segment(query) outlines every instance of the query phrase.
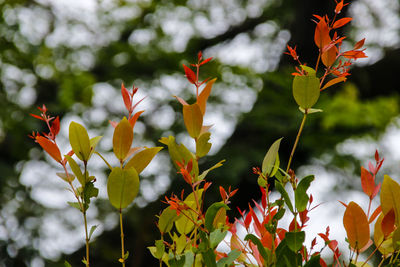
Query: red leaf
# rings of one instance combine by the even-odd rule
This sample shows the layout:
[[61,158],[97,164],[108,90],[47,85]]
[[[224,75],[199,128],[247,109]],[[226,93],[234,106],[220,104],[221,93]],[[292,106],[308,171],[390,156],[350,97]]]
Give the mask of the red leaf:
[[321,91],[331,86],[340,82],[345,82],[347,78],[345,77],[336,77],[336,78],[329,80],[321,89]]
[[354,50],[360,49],[364,44],[365,40],[365,38],[361,40],[356,43],[354,47]]
[[371,198],[372,197],[375,186],[374,178],[373,177],[371,173],[363,167],[361,167],[361,182],[362,188],[366,195],[367,195]]
[[341,204],[347,208],[348,205],[341,201],[339,201]]
[[395,213],[393,207],[389,212],[385,214],[382,220],[381,227],[381,228],[385,238],[389,236],[389,234],[393,232],[395,227]]
[[212,60],[213,57],[209,57],[211,58],[208,58],[204,60],[200,63],[200,66],[205,64]]
[[353,19],[349,17],[345,17],[345,18],[340,19],[335,22],[332,28],[335,29],[339,28],[350,22]]
[[381,187],[381,183],[380,183],[376,186],[375,187],[372,194],[371,198],[373,199],[378,193],[379,192]]
[[338,3],[337,4],[335,9],[335,13],[338,14],[340,13],[344,5],[343,2],[343,0]]
[[220,194],[224,202],[225,202],[227,195],[225,189],[221,186],[219,186],[219,188]]
[[323,63],[326,67],[328,67],[332,66],[335,62],[337,57],[338,51],[337,47],[334,44],[332,47],[327,50],[323,49],[325,50],[322,54],[321,58]]
[[50,131],[51,131],[51,132],[54,136],[54,137],[58,134],[60,129],[60,124],[59,117],[58,115],[52,123]]
[[46,121],[45,119],[40,116],[30,113],[30,117],[31,116],[37,119],[41,120]]
[[61,162],[62,160],[61,154],[59,149],[57,145],[48,139],[42,136],[38,136],[36,139],[36,140],[43,149],[54,159],[58,162]]
[[196,84],[197,80],[195,73],[188,67],[187,66],[183,64],[184,70],[185,70],[185,74],[189,82],[193,84]]
[[246,229],[248,229],[250,225],[252,219],[250,211],[246,216],[245,220],[244,221],[244,225]]
[[131,111],[132,103],[131,104],[131,99],[129,93],[129,92],[125,87],[123,83],[121,85],[121,92],[122,96],[125,106],[129,113]]
[[183,105],[189,105],[186,101],[178,96],[173,96]]

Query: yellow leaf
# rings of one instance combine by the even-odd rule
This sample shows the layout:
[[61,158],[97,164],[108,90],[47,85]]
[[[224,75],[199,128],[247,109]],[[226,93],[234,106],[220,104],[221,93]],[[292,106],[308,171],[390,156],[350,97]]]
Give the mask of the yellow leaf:
[[125,116],[122,121],[120,121],[116,127],[114,131],[113,140],[113,150],[116,157],[121,161],[125,158],[129,151],[133,140],[133,130],[130,124],[126,118]]
[[146,148],[143,150],[134,155],[125,166],[125,169],[130,168],[135,168],[135,169],[139,175],[143,170],[144,170],[154,157],[162,148],[163,147],[155,147],[151,148]]
[[400,185],[395,181],[387,175],[384,176],[384,181],[383,181],[380,195],[381,205],[383,214],[387,214],[391,209],[394,209],[395,215],[395,222],[396,226],[400,226],[400,193],[399,195],[400,189]]
[[74,152],[80,160],[85,161],[87,161],[89,158],[91,150],[90,142],[88,134],[86,130],[83,126],[78,123],[74,122],[71,122],[69,128],[69,138],[71,146]]
[[203,115],[198,104],[196,102],[195,104],[189,105],[184,105],[183,108],[183,112],[184,122],[187,130],[189,134],[192,138],[197,138],[200,134],[202,128],[203,120]]
[[203,115],[205,114],[206,108],[206,103],[209,96],[211,92],[212,87],[217,78],[211,79],[213,80],[208,81],[205,87],[200,94],[197,99],[197,104],[198,104]]

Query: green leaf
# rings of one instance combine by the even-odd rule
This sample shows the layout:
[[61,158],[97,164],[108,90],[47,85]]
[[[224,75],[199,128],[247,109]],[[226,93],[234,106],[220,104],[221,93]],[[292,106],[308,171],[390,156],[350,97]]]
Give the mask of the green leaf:
[[130,124],[126,118],[125,116],[118,124],[115,129],[114,131],[113,138],[113,150],[116,157],[121,161],[123,161],[128,153],[132,144],[133,138],[133,130]]
[[90,139],[90,144],[91,150],[89,156],[89,160],[91,156],[95,151],[97,145],[102,138],[102,136],[97,136]]
[[163,241],[164,240],[157,240],[155,241],[156,249],[155,254],[155,258],[160,259],[162,258],[165,252],[165,245]]
[[196,138],[199,137],[201,130],[203,122],[203,115],[199,106],[197,103],[195,103],[191,105],[183,105],[183,112],[184,122],[187,130],[189,134],[192,138]]
[[92,235],[98,226],[99,225],[93,225],[90,230],[89,235],[89,241],[91,239]]
[[228,206],[225,204],[221,202],[216,202],[218,203],[213,203],[207,210],[205,216],[205,228],[211,232],[214,230],[214,226],[213,223],[218,211],[219,211],[220,208],[225,208],[226,210],[230,210]]
[[210,247],[214,250],[225,237],[227,233],[227,232],[225,229],[224,231],[221,229],[216,229],[210,233]]
[[91,150],[90,152],[90,142],[88,134],[86,130],[83,126],[78,123],[74,122],[71,122],[69,128],[69,138],[72,149],[79,159],[83,161],[88,161]]
[[[194,223],[191,221],[196,221],[197,219],[197,213],[191,210],[186,210],[181,212],[178,219],[175,221],[175,225],[179,233],[183,234],[187,234],[191,232],[192,231],[194,227]],[[197,206],[195,197],[194,192],[192,192],[186,197],[184,201],[186,205],[187,205],[193,209],[196,210]],[[196,191],[198,201],[201,206],[201,201],[202,197],[203,189],[198,189],[200,190]],[[191,220],[187,218],[188,217],[192,218],[191,219]]]
[[108,178],[107,188],[109,200],[114,207],[120,210],[128,206],[134,199],[137,195],[139,191],[139,178],[137,173],[135,169],[122,169],[118,167],[112,168],[112,170]]
[[194,262],[194,255],[192,251],[187,251],[185,254],[185,262],[183,266],[184,267],[192,267]]
[[159,218],[158,225],[158,227],[161,233],[162,234],[170,232],[173,226],[173,224],[178,217],[176,211],[167,207],[167,208],[163,210]]
[[299,253],[294,253],[288,246],[285,237],[280,243],[276,249],[276,267],[296,267],[301,266],[302,258],[301,254]]
[[86,182],[86,180],[84,176],[81,171],[80,167],[79,166],[76,162],[71,156],[67,155],[65,155],[65,157],[67,160],[70,166],[73,173],[74,173],[78,180],[81,185],[84,186]]
[[78,202],[67,202],[70,206],[77,209],[82,212],[81,208]]
[[291,250],[294,252],[298,252],[301,248],[305,240],[305,232],[303,231],[299,231],[301,232],[286,232],[285,237],[286,243],[290,250]]
[[224,164],[222,163],[226,161],[224,160],[222,160],[210,168],[202,172],[202,174],[198,176],[198,180],[202,180],[205,179],[206,175],[212,170],[220,167]]
[[320,88],[319,79],[314,75],[309,74],[305,76],[295,76],[293,82],[293,95],[296,102],[300,107],[304,109],[308,109],[312,107],[317,101],[319,97],[320,93]]
[[394,232],[392,238],[392,246],[395,251],[398,251],[400,247],[400,228],[397,228]]
[[85,210],[87,209],[89,204],[90,204],[90,198],[99,196],[98,195],[98,188],[95,187],[93,182],[87,182],[84,188],[83,189],[83,193],[84,203],[86,204],[85,209]]
[[146,148],[133,156],[124,167],[126,169],[130,168],[134,168],[137,172],[139,174],[144,170],[154,157],[163,147],[155,147],[151,148]]
[[285,189],[282,185],[282,184],[276,181],[275,184],[276,189],[280,192],[284,200],[290,211],[294,214],[294,211],[293,206],[290,199],[288,194]]
[[311,183],[314,179],[314,178],[313,174],[308,176],[303,178],[299,183],[295,191],[295,205],[299,213],[305,210],[307,206],[309,200],[309,196],[308,196],[306,191],[307,191]]
[[311,258],[305,263],[304,267],[318,267],[322,266],[320,264],[320,254],[315,255],[311,256]]
[[266,262],[270,261],[268,259],[269,257],[267,252],[265,248],[262,244],[259,238],[252,234],[247,234],[244,239],[246,241],[250,240],[256,245],[258,250],[260,254]]
[[300,66],[303,70],[307,72],[307,75],[315,77],[316,75],[316,71],[312,68],[308,66],[304,65],[300,65]]
[[200,158],[201,157],[205,156],[210,150],[212,145],[209,141],[211,133],[210,132],[206,132],[202,134],[201,134],[196,143],[196,156]]
[[[262,165],[262,173],[267,176],[269,177],[273,170],[275,165],[279,149],[280,143],[282,139],[281,137],[280,139],[276,140],[271,146],[265,156]],[[279,162],[279,157],[278,160]]]
[[207,251],[202,253],[204,261],[206,267],[217,267],[216,261],[216,257],[215,253],[213,249],[209,248]]
[[167,138],[164,137],[159,140],[162,143],[167,145],[172,162],[178,171],[180,170],[179,165],[178,167],[177,162],[180,162],[185,161],[186,165],[191,159],[193,163],[191,174],[191,175],[196,178],[198,177],[199,170],[198,165],[196,158],[196,156],[187,149],[183,144],[179,144],[179,146],[175,141],[175,137],[171,136]]
[[68,177],[65,173],[56,173],[56,175],[65,181],[69,183],[73,181],[75,179],[75,175],[68,173]]
[[72,267],[65,259],[64,266],[65,267]]
[[[307,114],[309,114],[323,112],[323,110],[321,109],[316,109],[311,108],[307,109]],[[299,110],[303,113],[305,114],[306,112],[306,110],[300,107],[299,106]]]
[[231,266],[234,262],[241,254],[241,252],[240,251],[235,249],[235,250],[230,251],[227,256],[221,259],[217,262],[217,267],[226,267]]

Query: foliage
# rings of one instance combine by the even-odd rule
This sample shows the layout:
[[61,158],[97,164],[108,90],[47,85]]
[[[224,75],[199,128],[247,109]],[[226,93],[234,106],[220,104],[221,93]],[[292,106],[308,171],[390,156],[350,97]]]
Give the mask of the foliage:
[[[328,266],[320,253],[327,247],[333,252],[333,265],[346,266],[366,266],[370,258],[379,250],[388,264],[396,265],[400,241],[400,199],[399,195],[400,185],[387,175],[382,184],[375,185],[375,180],[384,160],[375,152],[375,167],[371,162],[367,169],[361,167],[361,183],[364,193],[370,198],[367,214],[356,202],[342,203],[346,208],[343,217],[343,223],[351,253],[348,262],[341,260],[337,241],[329,239],[329,227],[318,235],[326,245],[319,251],[313,251],[317,241],[316,236],[308,248],[305,243],[305,229],[309,220],[308,213],[319,205],[313,205],[313,196],[307,192],[315,177],[311,174],[299,180],[291,166],[308,115],[323,111],[313,108],[320,98],[321,92],[338,83],[346,81],[349,69],[355,59],[366,57],[363,49],[364,39],[356,43],[353,49],[346,51],[341,50],[343,38],[335,30],[350,22],[351,18],[337,18],[344,5],[343,0],[336,3],[333,19],[316,15],[314,40],[319,52],[315,68],[302,64],[295,48],[288,46],[289,54],[298,64],[292,83],[293,96],[303,116],[286,168],[282,169],[279,154],[282,138],[277,139],[266,153],[261,168],[253,168],[262,195],[261,204],[254,202],[247,213],[239,209],[241,216],[231,223],[228,216],[230,200],[239,190],[219,187],[221,200],[206,206],[205,201],[207,192],[213,183],[208,181],[210,172],[222,166],[224,159],[204,171],[200,171],[199,160],[208,154],[211,148],[209,125],[204,124],[207,102],[216,79],[199,80],[200,67],[210,62],[212,58],[203,59],[202,53],[198,52],[197,63],[183,66],[187,81],[195,86],[195,101],[191,105],[179,96],[175,96],[182,106],[183,121],[188,134],[195,143],[195,152],[190,151],[184,144],[177,144],[175,136],[161,137],[160,142],[167,146],[171,160],[191,191],[187,196],[183,188],[179,195],[173,194],[164,200],[168,206],[159,214],[157,226],[162,236],[149,249],[161,266],[233,266],[237,264],[248,266]],[[82,212],[85,229],[86,255],[82,261],[86,266],[90,265],[89,243],[96,226],[92,226],[89,232],[86,214],[92,198],[98,196],[98,190],[95,186],[96,177],[89,175],[87,164],[94,153],[102,158],[110,170],[107,185],[108,199],[119,212],[121,237],[121,256],[118,260],[124,267],[130,253],[125,250],[122,211],[130,205],[138,193],[140,181],[138,176],[162,148],[132,147],[135,123],[143,111],[133,112],[142,99],[134,104],[133,99],[138,90],[134,86],[131,92],[122,84],[121,93],[128,115],[119,122],[109,121],[114,128],[113,141],[113,152],[120,165],[114,167],[95,149],[102,136],[90,138],[84,126],[72,121],[69,127],[69,139],[72,150],[63,156],[56,141],[60,128],[59,117],[49,116],[45,105],[39,108],[41,114],[32,116],[45,122],[48,128],[48,133],[33,132],[31,136],[65,171],[56,175],[68,184],[77,202],[68,204]],[[358,262],[359,255],[374,243],[376,248],[364,262]],[[285,213],[293,217],[287,230],[278,226]],[[371,202],[380,192],[381,205],[370,215]],[[272,181],[280,195],[280,199],[270,199]],[[370,240],[370,225],[376,218],[374,240]],[[229,250],[223,253],[218,246],[224,241],[228,243]],[[247,235],[241,240],[237,230],[241,224]],[[325,68],[320,76],[318,68],[321,61]],[[79,159],[79,163],[74,159],[74,155]],[[78,187],[74,181],[76,177],[78,181]],[[68,171],[67,162],[72,172]]]

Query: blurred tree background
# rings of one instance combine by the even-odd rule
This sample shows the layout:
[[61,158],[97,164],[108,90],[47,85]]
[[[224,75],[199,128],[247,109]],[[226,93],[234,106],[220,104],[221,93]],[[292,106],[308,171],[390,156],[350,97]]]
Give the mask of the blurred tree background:
[[[214,191],[208,196],[217,198],[217,184],[241,189],[232,205],[245,209],[249,200],[258,198],[256,178],[251,172],[251,167],[260,165],[268,146],[278,138],[285,136],[280,152],[283,164],[287,158],[302,117],[291,95],[293,61],[283,54],[287,44],[296,45],[301,60],[313,66],[318,52],[313,42],[314,26],[311,14],[333,14],[334,0],[248,0],[98,0],[74,1],[28,0],[2,0],[0,21],[0,174],[0,266],[62,266],[65,258],[78,267],[83,254],[83,231],[80,214],[66,204],[72,197],[55,174],[58,169],[27,136],[33,130],[45,130],[44,125],[27,114],[36,112],[36,106],[46,104],[51,113],[61,117],[61,131],[59,143],[65,154],[69,149],[67,129],[71,119],[83,123],[90,131],[90,135],[104,135],[99,148],[110,156],[112,130],[107,121],[121,118],[124,109],[119,89],[121,84],[139,87],[139,96],[147,96],[140,108],[147,110],[136,125],[135,141],[137,145],[155,145],[160,137],[173,134],[182,142],[187,142],[180,113],[180,104],[171,96],[178,95],[187,100],[194,99],[193,91],[183,75],[182,63],[194,62],[198,50],[215,59],[204,67],[202,77],[218,77],[207,111],[207,122],[214,125],[212,131],[213,155],[204,162],[203,167],[226,158],[227,163],[213,174]],[[336,170],[335,197],[359,183],[355,178],[360,165],[373,156],[374,148],[379,147],[387,161],[387,172],[398,172],[399,142],[397,127],[399,104],[398,66],[400,62],[400,9],[398,0],[355,0],[342,12],[355,18],[346,28],[346,47],[365,37],[369,59],[363,60],[351,71],[352,75],[346,84],[336,86],[323,93],[317,107],[325,111],[310,117],[295,157],[294,167],[307,165],[316,172],[321,166],[326,170]],[[167,151],[163,151],[143,174],[140,195],[125,216],[127,247],[131,254],[128,266],[152,266],[158,264],[146,249],[160,236],[153,220],[163,207],[160,199],[174,191],[180,191],[184,184],[171,169]],[[119,233],[116,214],[105,198],[106,169],[102,161],[94,161],[90,167],[96,174],[101,196],[88,214],[90,225],[99,225],[92,248],[92,265],[101,267],[115,265],[119,254]],[[232,209],[232,216],[239,215]]]

